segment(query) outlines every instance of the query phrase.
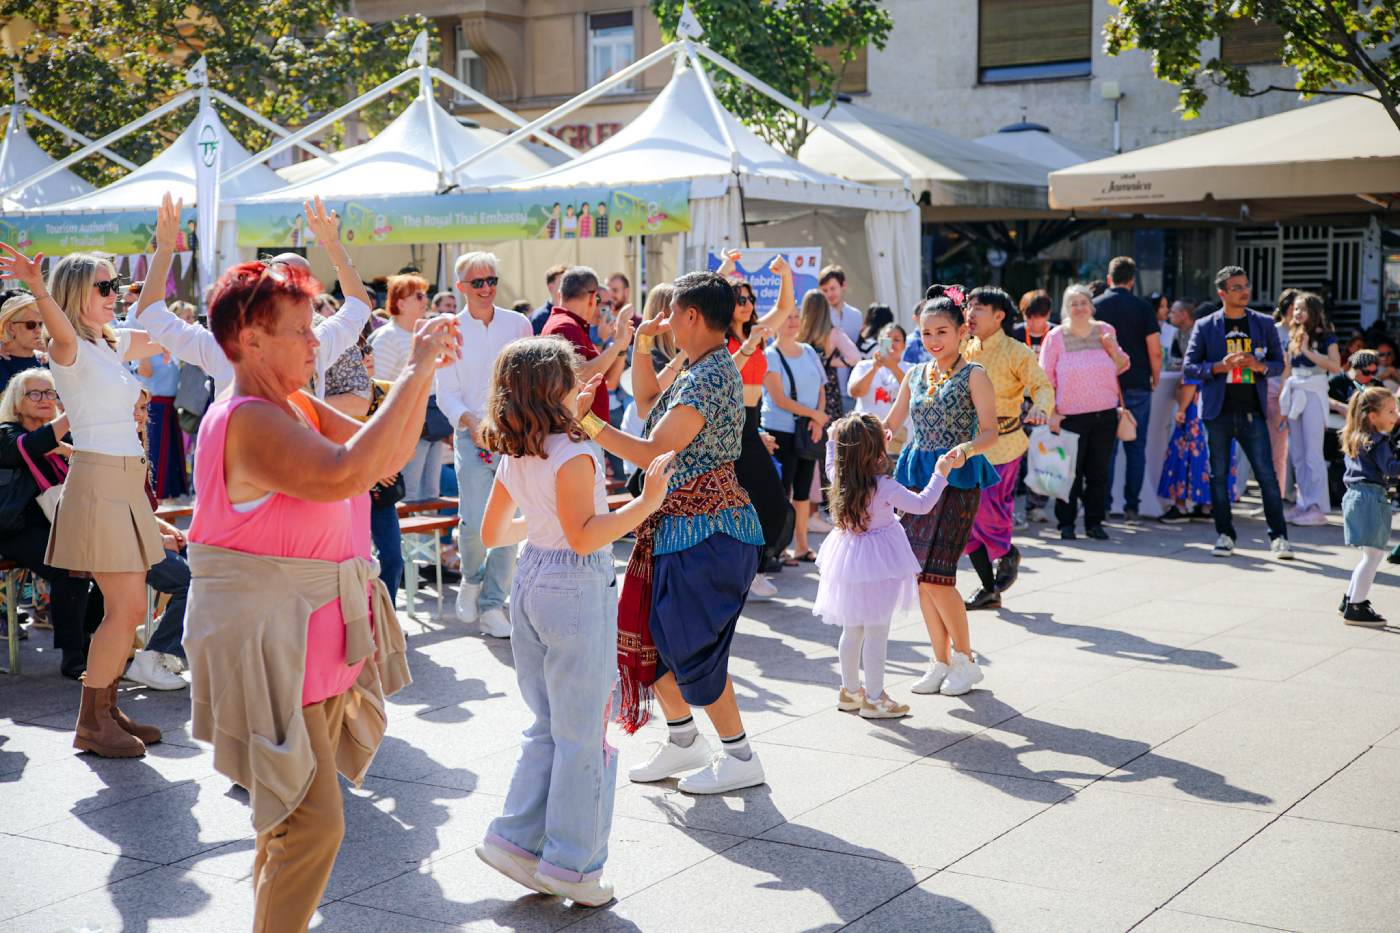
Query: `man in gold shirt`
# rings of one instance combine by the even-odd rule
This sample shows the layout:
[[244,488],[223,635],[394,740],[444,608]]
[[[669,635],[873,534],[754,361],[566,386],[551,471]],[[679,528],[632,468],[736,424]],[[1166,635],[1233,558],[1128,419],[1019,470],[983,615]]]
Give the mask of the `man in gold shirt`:
[[[984,454],[1002,478],[997,485],[984,490],[966,550],[982,585],[966,604],[969,609],[998,608],[1001,604],[1001,595],[1017,578],[1021,555],[1011,542],[1014,518],[1014,498],[1021,462],[1029,447],[1021,416],[1023,399],[1028,395],[1033,403],[1023,423],[1041,425],[1054,411],[1054,390],[1040,366],[1034,351],[1011,336],[1016,316],[1015,306],[1007,293],[996,287],[982,286],[969,293],[965,306],[970,334],[965,358],[984,367],[995,389],[999,441]],[[994,571],[992,561],[1000,561]]]

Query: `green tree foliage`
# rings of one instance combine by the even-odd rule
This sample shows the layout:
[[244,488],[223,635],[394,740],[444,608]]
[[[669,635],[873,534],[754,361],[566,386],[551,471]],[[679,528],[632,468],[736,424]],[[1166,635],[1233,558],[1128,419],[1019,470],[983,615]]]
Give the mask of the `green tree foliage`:
[[[1112,55],[1133,47],[1151,52],[1157,76],[1180,87],[1180,108],[1188,119],[1196,116],[1207,100],[1207,87],[1218,87],[1236,95],[1251,96],[1280,91],[1310,95],[1357,94],[1357,87],[1372,87],[1392,120],[1400,128],[1400,4],[1395,0],[1115,0],[1119,11],[1105,25],[1106,50]],[[1223,61],[1216,53],[1219,38],[1240,21],[1275,24],[1284,33],[1280,63],[1297,70],[1295,86],[1254,86],[1247,68]]]
[[[882,50],[894,20],[877,0],[691,0],[691,9],[705,31],[702,42],[776,89],[822,115],[829,112],[846,69],[869,44]],[[721,103],[768,142],[795,156],[812,131],[813,125],[718,69],[708,67]],[[668,39],[674,37],[684,0],[651,0],[650,5]]]
[[[183,75],[200,55],[206,58],[211,84],[275,122],[295,129],[400,72],[417,33],[431,24],[417,15],[373,26],[348,14],[347,0],[0,0],[0,20],[21,17],[35,29],[13,53],[28,86],[33,107],[95,139],[149,112],[188,86]],[[139,165],[160,151],[194,118],[193,104],[152,123],[110,147]],[[252,152],[270,144],[274,134],[221,106],[220,113],[234,135]],[[411,82],[363,112],[361,117],[376,130],[418,90]],[[125,172],[102,157],[90,157],[73,170],[101,185]],[[47,128],[31,123],[29,130],[51,154],[68,153],[76,146]],[[0,104],[13,99],[8,76],[0,76]],[[322,138],[336,145],[346,128],[342,124]]]

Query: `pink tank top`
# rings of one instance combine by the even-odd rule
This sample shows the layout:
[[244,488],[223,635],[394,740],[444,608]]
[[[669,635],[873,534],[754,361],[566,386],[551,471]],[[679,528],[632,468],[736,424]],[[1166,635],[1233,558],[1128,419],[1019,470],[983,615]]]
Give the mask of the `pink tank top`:
[[[250,511],[236,511],[228,497],[225,475],[225,443],[229,416],[247,402],[270,404],[264,400],[246,396],[238,396],[213,402],[201,422],[196,450],[195,475],[198,495],[188,537],[193,542],[259,555],[316,559],[339,562],[357,556],[370,559],[369,495],[332,502],[311,502],[275,492]],[[301,700],[304,707],[343,693],[354,685],[364,662],[346,666],[346,636],[339,598],[316,609],[309,618],[306,664]]]

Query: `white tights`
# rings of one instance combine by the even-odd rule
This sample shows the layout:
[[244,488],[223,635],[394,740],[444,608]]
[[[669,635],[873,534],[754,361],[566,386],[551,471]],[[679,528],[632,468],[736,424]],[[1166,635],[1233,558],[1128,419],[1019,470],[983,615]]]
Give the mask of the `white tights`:
[[1366,601],[1368,594],[1385,554],[1384,549],[1369,547],[1361,547],[1362,556],[1352,574],[1347,594],[1347,602],[1358,603]]
[[867,695],[873,700],[883,694],[889,625],[877,626],[843,626],[838,649],[841,667],[843,686],[848,693],[854,693],[861,685],[860,673],[863,665]]

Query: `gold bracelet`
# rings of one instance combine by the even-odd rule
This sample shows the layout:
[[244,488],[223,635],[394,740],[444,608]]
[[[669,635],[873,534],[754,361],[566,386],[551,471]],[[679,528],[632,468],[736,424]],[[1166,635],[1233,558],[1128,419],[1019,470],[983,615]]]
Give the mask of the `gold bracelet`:
[[973,446],[972,442],[965,442],[957,447],[962,451],[964,459],[969,458],[973,455]]
[[650,334],[637,334],[634,339],[635,349],[637,352],[650,353],[654,345],[654,336]]
[[581,428],[590,439],[595,439],[602,431],[606,425],[597,415],[590,411],[588,415],[579,422]]

